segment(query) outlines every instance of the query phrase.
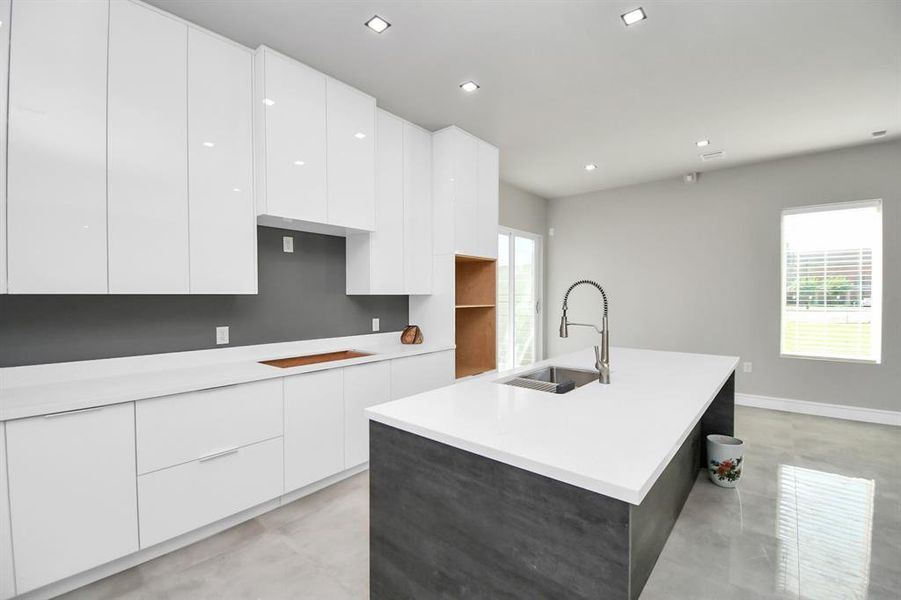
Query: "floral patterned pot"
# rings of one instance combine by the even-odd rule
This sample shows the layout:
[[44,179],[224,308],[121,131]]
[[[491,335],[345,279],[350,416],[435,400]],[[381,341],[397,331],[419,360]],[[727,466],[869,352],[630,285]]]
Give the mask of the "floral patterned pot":
[[731,488],[736,487],[742,475],[743,461],[743,441],[733,437],[715,434],[707,435],[706,445],[707,449],[707,470],[712,482],[722,487]]

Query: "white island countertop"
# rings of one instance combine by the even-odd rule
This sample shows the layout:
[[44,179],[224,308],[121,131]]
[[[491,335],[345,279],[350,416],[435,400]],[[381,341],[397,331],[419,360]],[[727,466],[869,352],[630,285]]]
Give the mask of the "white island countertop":
[[504,385],[497,381],[546,365],[592,369],[595,360],[592,349],[564,355],[519,369],[466,379],[454,385],[372,407],[366,411],[370,419],[448,445],[633,504],[639,505],[736,367],[739,357],[618,348],[611,348],[611,383],[607,386],[594,381],[563,395]]

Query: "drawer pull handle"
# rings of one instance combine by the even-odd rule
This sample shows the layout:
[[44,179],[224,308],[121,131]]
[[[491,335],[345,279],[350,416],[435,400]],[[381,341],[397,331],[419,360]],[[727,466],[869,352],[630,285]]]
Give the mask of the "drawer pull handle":
[[97,411],[101,410],[106,407],[100,406],[98,407],[92,407],[62,412],[49,414],[43,416],[48,419],[63,417],[78,414]]
[[233,448],[231,449],[211,454],[200,458],[198,462],[205,462],[238,453],[239,449],[237,448]]

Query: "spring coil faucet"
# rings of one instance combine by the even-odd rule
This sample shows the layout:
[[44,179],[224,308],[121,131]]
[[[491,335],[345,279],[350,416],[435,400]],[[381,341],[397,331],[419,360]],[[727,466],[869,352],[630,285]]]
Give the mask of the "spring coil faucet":
[[[600,347],[595,344],[594,349],[596,361],[595,365],[599,374],[598,379],[601,384],[610,384],[609,349],[608,322],[608,303],[607,296],[603,288],[597,282],[590,280],[578,280],[569,287],[564,296],[559,334],[561,338],[568,338],[568,326],[578,326],[591,327],[601,335]],[[603,300],[603,315],[602,326],[600,330],[595,324],[569,322],[567,316],[568,298],[573,289],[582,284],[593,286],[601,293]]]

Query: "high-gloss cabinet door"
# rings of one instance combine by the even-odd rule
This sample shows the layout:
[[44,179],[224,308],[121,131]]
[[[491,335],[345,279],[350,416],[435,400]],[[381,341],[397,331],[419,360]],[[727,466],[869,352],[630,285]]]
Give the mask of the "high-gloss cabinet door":
[[326,76],[303,65],[264,48],[260,50],[256,58],[258,85],[255,95],[256,110],[262,111],[259,130],[262,152],[260,169],[264,176],[258,191],[261,195],[257,213],[321,223],[325,223],[327,218],[326,165]]
[[403,120],[383,111],[378,111],[376,197],[377,209],[376,230],[370,234],[372,293],[400,294],[404,292],[404,271],[401,267],[404,260],[404,126]]
[[[7,292],[7,262],[6,257],[7,249],[6,230],[6,178],[7,162],[6,157],[7,143],[7,116],[9,49],[9,21],[11,9],[11,0],[0,0],[0,294]],[[0,598],[4,598],[2,584],[0,583]]]
[[284,378],[284,449],[285,457],[284,464],[285,492],[295,490],[344,470],[344,401],[343,394],[344,378],[342,369],[331,369]]
[[372,231],[375,227],[375,128],[376,108],[375,99],[330,77],[327,81],[327,148],[328,224]]
[[394,400],[421,393],[453,384],[455,380],[455,356],[454,349],[391,360],[391,390],[390,399]]
[[11,40],[8,139],[8,288],[10,293],[85,293],[102,294],[107,292],[107,245],[106,114],[108,2],[93,0],[44,0],[36,2],[15,2],[11,15],[16,28]]
[[138,550],[134,413],[133,402],[100,408],[11,421],[6,424],[12,530],[17,590],[19,594],[89,569]]
[[189,293],[189,250],[187,156],[187,25],[133,2],[117,1],[110,4],[108,105],[109,283],[110,293]]
[[405,280],[404,293],[411,294],[430,294],[432,290],[432,212],[431,171],[432,167],[431,154],[432,150],[430,133],[409,123],[404,123],[404,183],[403,238],[404,276]]
[[477,256],[492,258],[497,258],[498,243],[497,239],[498,231],[499,175],[499,154],[497,148],[480,140],[478,144],[478,182],[477,205]]
[[456,131],[452,148],[455,224],[455,254],[469,255],[474,256],[478,255],[478,220],[477,197],[478,149],[478,140],[462,132]]
[[5,429],[5,423],[0,421],[0,600],[5,600],[15,595],[15,591],[11,533],[10,526],[9,498],[7,468]]
[[256,263],[256,216],[253,200],[252,177],[252,56],[248,50],[204,32],[191,28],[188,32],[188,125],[190,292],[197,294],[252,294],[257,292]]
[[387,361],[378,362],[343,368],[344,373],[345,449],[345,469],[367,462],[369,458],[369,422],[364,411],[368,407],[387,402],[390,394],[390,368]]

